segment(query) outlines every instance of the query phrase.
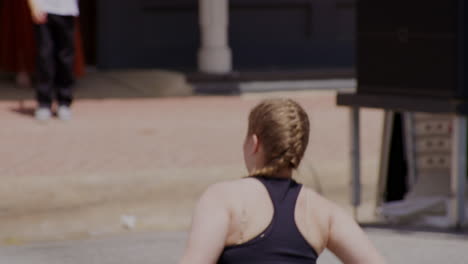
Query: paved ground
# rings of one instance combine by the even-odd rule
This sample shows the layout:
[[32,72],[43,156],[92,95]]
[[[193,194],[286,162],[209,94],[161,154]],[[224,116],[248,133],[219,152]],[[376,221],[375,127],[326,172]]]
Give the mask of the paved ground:
[[[112,99],[147,98],[158,98],[188,96],[192,95],[193,88],[185,82],[185,76],[181,73],[158,70],[141,70],[137,71],[108,71],[104,72],[94,71],[89,72],[84,78],[78,80],[76,84],[75,94],[78,99]],[[32,89],[22,88],[17,88],[11,78],[13,77],[0,73],[0,101],[9,101],[33,99],[34,95]]]
[[[181,232],[153,232],[151,233],[136,233],[104,238],[62,242],[45,243],[20,246],[0,247],[0,263],[17,264],[80,264],[84,263],[91,264],[166,264],[177,263],[184,246],[186,234]],[[390,231],[374,230],[366,230],[373,241],[389,263],[436,264],[444,263],[457,264],[466,264],[466,251],[468,244],[466,237],[425,233],[401,233]],[[319,257],[318,264],[335,264],[340,263],[330,252],[326,252]]]
[[[348,203],[348,109],[335,107],[334,91],[248,94],[241,96],[187,96],[191,89],[177,73],[151,72],[141,73],[94,73],[82,80],[77,88],[78,99],[74,107],[74,119],[67,123],[56,120],[40,124],[32,118],[34,101],[25,100],[21,106],[18,99],[27,99],[33,92],[17,89],[6,83],[0,86],[0,114],[2,125],[0,132],[0,173],[2,180],[0,187],[0,243],[9,244],[40,240],[83,238],[113,234],[125,231],[121,221],[122,215],[131,215],[137,218],[135,230],[184,230],[188,226],[194,202],[207,185],[216,181],[241,177],[245,174],[241,149],[248,110],[264,97],[285,96],[296,98],[309,113],[312,126],[310,145],[298,177],[304,182],[345,207]],[[382,113],[377,110],[365,110],[363,114],[363,155],[364,203],[360,212],[361,219],[372,218],[382,118]]]
[[[312,129],[310,145],[297,178],[348,210],[349,161],[348,110],[334,106],[335,92],[328,90],[245,94],[241,96],[191,96],[191,88],[180,75],[162,72],[128,73],[93,73],[81,81],[77,89],[78,100],[74,106],[74,119],[67,123],[56,120],[40,124],[32,118],[34,104],[31,91],[17,89],[7,82],[0,82],[0,118],[2,125],[0,132],[0,231],[0,263],[16,264],[37,263],[104,263],[175,263],[180,253],[194,202],[207,185],[220,180],[236,178],[245,175],[242,159],[241,144],[245,134],[247,112],[262,98],[276,96],[287,96],[298,100],[310,115]],[[389,231],[369,230],[369,234],[391,263],[465,263],[466,238],[446,235],[399,233]],[[360,221],[372,219],[376,195],[375,191],[383,112],[376,110],[364,110],[362,120],[363,158],[363,204],[359,212]],[[128,230],[122,220],[124,215],[134,217],[135,226]],[[337,263],[330,255],[324,254],[320,263]]]

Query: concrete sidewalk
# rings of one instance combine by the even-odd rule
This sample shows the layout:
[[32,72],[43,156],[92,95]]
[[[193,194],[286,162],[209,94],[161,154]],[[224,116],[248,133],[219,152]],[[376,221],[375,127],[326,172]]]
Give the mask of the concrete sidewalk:
[[[45,123],[38,123],[32,117],[35,102],[26,99],[21,107],[15,94],[0,84],[0,118],[2,125],[0,140],[0,244],[19,244],[35,241],[86,238],[110,235],[128,231],[122,223],[122,215],[133,216],[137,220],[133,231],[159,230],[183,230],[188,227],[193,204],[208,185],[217,181],[242,177],[245,173],[241,149],[249,110],[262,98],[274,96],[285,96],[297,99],[310,115],[312,130],[309,148],[298,176],[301,181],[348,209],[349,186],[348,109],[335,107],[335,93],[331,91],[310,91],[246,94],[239,96],[187,96],[191,90],[180,75],[161,75],[162,81],[132,73],[119,75],[123,80],[113,86],[109,76],[96,73],[89,76],[80,84],[72,122],[63,123],[55,119]],[[363,205],[358,213],[363,222],[373,217],[382,121],[382,111],[364,109],[362,118],[363,160]],[[154,89],[167,92],[159,95],[147,83],[160,83]],[[121,85],[130,81],[133,85]]]

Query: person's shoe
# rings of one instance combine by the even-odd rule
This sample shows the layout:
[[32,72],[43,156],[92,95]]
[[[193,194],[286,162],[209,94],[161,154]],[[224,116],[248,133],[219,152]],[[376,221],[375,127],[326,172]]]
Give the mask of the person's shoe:
[[59,119],[65,121],[71,120],[72,116],[71,110],[70,107],[66,106],[62,105],[64,106],[59,106],[57,113]]
[[40,121],[45,121],[50,119],[52,114],[50,108],[44,107],[40,107],[36,109],[35,114],[35,118]]

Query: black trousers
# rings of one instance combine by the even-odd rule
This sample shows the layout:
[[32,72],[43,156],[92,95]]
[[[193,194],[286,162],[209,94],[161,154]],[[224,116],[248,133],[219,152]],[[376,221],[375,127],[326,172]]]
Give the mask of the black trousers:
[[51,107],[54,97],[60,105],[70,106],[73,99],[73,91],[72,87],[74,83],[74,75],[73,71],[75,55],[74,38],[75,24],[73,16],[62,16],[49,14],[47,18],[47,23],[38,25],[35,25],[35,32],[38,51],[37,58],[37,75],[36,96],[40,107]]

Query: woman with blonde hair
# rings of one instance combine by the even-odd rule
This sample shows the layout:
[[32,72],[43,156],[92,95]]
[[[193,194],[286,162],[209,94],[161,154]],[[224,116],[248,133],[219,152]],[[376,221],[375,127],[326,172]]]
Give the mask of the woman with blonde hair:
[[292,171],[298,168],[307,146],[309,137],[309,122],[307,114],[298,103],[289,99],[270,99],[262,102],[249,113],[248,129],[243,148],[245,163],[250,176],[240,179],[216,184],[209,187],[201,197],[195,209],[188,243],[180,264],[224,264],[237,263],[241,264],[284,263],[316,263],[319,255],[326,247],[346,264],[375,264],[386,263],[354,220],[341,209],[315,192],[292,179]]

